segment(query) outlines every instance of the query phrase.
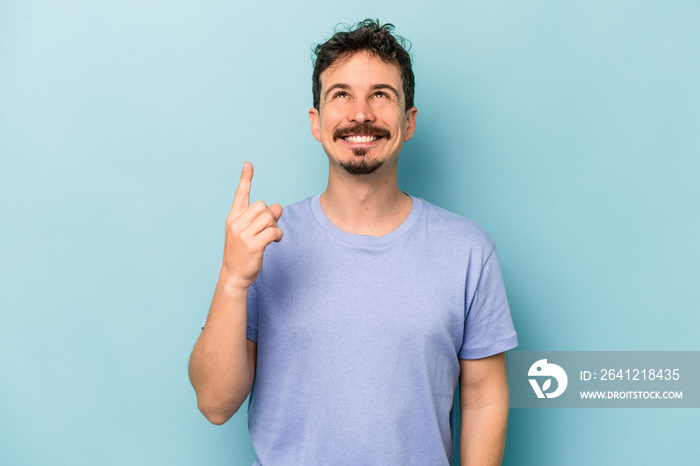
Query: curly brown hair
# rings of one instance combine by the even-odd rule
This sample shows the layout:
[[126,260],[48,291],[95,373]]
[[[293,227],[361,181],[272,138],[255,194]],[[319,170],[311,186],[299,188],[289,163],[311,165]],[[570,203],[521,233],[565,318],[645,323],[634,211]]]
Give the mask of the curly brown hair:
[[388,63],[394,64],[400,69],[406,103],[406,110],[413,107],[415,80],[412,68],[411,58],[409,54],[410,42],[400,36],[393,34],[394,26],[389,23],[382,25],[378,20],[366,19],[343,31],[336,31],[332,37],[325,42],[314,47],[314,68],[312,78],[313,106],[320,111],[320,96],[321,88],[320,75],[337,60],[346,58],[358,52],[368,51]]

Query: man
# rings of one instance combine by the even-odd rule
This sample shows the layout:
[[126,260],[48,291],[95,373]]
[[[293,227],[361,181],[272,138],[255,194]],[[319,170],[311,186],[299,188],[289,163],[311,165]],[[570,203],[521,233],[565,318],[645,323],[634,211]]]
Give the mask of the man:
[[313,80],[314,107],[309,112],[312,134],[322,145],[329,159],[328,187],[322,194],[284,208],[259,202],[248,205],[253,168],[246,161],[227,222],[223,262],[208,319],[191,355],[190,374],[201,412],[214,424],[223,424],[238,410],[250,392],[249,427],[259,465],[351,464],[404,465],[451,464],[453,395],[459,379],[462,420],[460,453],[462,464],[501,464],[509,405],[504,352],[517,344],[493,241],[473,222],[404,193],[398,188],[397,165],[402,144],[412,138],[417,124],[410,56],[391,33],[393,26],[366,20],[347,32],[339,32],[317,48]]

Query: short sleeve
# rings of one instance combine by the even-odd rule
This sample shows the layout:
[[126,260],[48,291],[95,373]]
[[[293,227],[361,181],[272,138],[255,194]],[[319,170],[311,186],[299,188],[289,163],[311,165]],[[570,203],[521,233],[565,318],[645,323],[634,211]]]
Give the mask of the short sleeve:
[[247,319],[246,338],[255,342],[258,340],[258,303],[257,282],[255,282],[248,288],[247,303]]
[[462,359],[478,359],[494,355],[512,349],[518,345],[517,336],[513,324],[497,254],[494,248],[484,263],[475,289],[472,296],[467,296],[464,326],[464,339],[458,357]]

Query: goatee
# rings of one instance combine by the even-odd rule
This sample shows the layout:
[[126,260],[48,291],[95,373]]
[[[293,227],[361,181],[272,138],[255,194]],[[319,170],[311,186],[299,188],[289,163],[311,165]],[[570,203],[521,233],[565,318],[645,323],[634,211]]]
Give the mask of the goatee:
[[338,164],[351,175],[365,175],[370,174],[377,170],[383,163],[383,160],[368,160],[365,156],[369,151],[364,148],[354,148],[353,152],[355,156],[351,162],[342,161]]

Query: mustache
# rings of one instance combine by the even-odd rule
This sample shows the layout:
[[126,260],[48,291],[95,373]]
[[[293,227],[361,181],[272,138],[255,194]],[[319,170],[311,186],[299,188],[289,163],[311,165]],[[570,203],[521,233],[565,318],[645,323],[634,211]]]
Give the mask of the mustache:
[[340,138],[351,135],[371,136],[373,135],[383,137],[388,139],[391,138],[391,133],[386,129],[368,124],[357,124],[350,127],[336,129],[333,133],[333,142]]

